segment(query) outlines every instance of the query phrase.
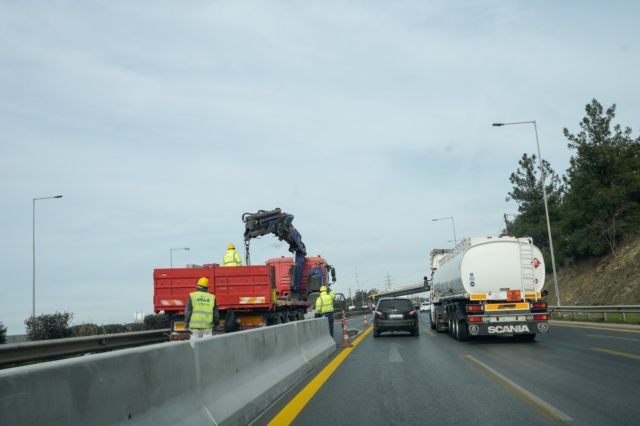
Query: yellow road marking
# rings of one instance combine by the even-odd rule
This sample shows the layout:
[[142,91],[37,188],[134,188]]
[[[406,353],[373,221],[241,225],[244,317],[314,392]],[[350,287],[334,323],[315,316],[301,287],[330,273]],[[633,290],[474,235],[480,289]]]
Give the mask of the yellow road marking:
[[590,348],[593,350],[607,353],[611,354],[630,358],[638,360],[640,360],[640,356],[632,354],[605,349],[601,348]]
[[429,336],[434,337],[436,336],[430,331],[426,329],[423,329],[423,331],[429,335]]
[[566,324],[558,324],[554,322],[554,323],[549,325],[554,326],[568,327],[579,328],[594,329],[599,330],[606,330],[624,332],[640,333],[640,330],[630,330],[618,328],[593,327],[589,326],[572,325]]
[[571,418],[516,384],[481,362],[469,355],[461,355],[461,357],[509,391],[518,398],[547,418],[555,420],[573,420]]
[[287,425],[291,424],[296,417],[315,394],[343,361],[360,342],[373,328],[369,327],[352,343],[353,347],[343,349],[341,353],[332,361],[303,389],[269,422],[268,426],[274,426]]

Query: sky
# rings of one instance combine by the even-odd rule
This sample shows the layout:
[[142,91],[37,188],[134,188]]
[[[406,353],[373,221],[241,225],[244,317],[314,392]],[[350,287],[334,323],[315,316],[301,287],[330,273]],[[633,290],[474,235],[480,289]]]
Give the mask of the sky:
[[[429,272],[429,251],[454,246],[452,220],[431,221],[453,215],[456,238],[498,235],[504,213],[517,213],[517,204],[504,201],[511,188],[509,180],[523,154],[536,154],[536,139],[532,124],[492,127],[493,122],[537,121],[541,155],[562,175],[572,154],[561,130],[578,132],[585,105],[595,98],[606,107],[617,104],[617,123],[639,129],[640,6],[637,2],[469,1],[335,1],[317,2],[271,1],[85,1],[0,2],[0,319],[11,335],[24,333],[24,320],[32,314],[33,198],[63,195],[60,199],[38,200],[35,205],[36,313],[73,312],[75,323],[131,323],[135,311],[153,312],[153,269],[169,267],[171,248],[190,248],[173,252],[173,266],[219,262],[230,242],[242,248],[242,213],[277,208],[292,214],[310,255],[321,255],[337,268],[336,292],[383,287],[388,273],[393,287],[417,283]],[[254,265],[287,254],[287,245],[268,235],[250,245]]]

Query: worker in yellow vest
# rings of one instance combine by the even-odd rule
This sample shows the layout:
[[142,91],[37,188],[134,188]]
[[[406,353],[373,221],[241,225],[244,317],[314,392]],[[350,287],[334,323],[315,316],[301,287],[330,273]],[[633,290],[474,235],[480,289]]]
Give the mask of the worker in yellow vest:
[[333,302],[333,297],[327,293],[327,287],[323,285],[320,289],[320,296],[316,300],[315,317],[327,317],[329,322],[329,328],[330,334],[333,338],[333,315],[334,311]]
[[242,261],[240,256],[235,250],[235,246],[229,243],[227,252],[223,258],[222,262],[222,266],[226,267],[231,266],[242,266]]
[[185,317],[185,329],[191,329],[192,337],[197,338],[201,338],[205,336],[212,336],[212,329],[218,326],[220,321],[215,295],[208,292],[209,285],[209,281],[207,277],[203,277],[198,280],[195,292],[190,293],[184,315]]

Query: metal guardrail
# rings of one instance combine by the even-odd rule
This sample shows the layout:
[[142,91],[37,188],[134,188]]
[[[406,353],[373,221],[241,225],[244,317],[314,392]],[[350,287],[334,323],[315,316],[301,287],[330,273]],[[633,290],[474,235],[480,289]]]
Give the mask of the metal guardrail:
[[626,313],[640,313],[640,305],[605,305],[601,306],[548,306],[548,312],[555,312],[563,314],[566,313],[573,313],[574,320],[576,318],[575,313],[586,313],[589,320],[592,313],[602,313],[606,322],[607,320],[607,313],[622,313],[623,321],[626,322]]
[[98,352],[127,347],[138,346],[169,341],[170,329],[111,334],[41,341],[0,345],[0,366],[62,357],[87,353]]

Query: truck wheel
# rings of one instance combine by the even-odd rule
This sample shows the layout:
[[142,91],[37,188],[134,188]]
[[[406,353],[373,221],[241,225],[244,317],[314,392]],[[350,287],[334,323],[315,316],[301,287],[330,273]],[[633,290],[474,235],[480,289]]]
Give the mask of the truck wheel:
[[430,321],[430,325],[432,330],[436,330],[437,328],[436,324],[435,323]]
[[374,338],[380,337],[380,331],[376,330],[373,330],[373,334]]
[[281,323],[289,323],[290,321],[289,315],[287,314],[286,314],[281,317]]
[[467,322],[461,321],[457,324],[456,329],[456,339],[461,342],[465,342],[469,340],[469,334]]

